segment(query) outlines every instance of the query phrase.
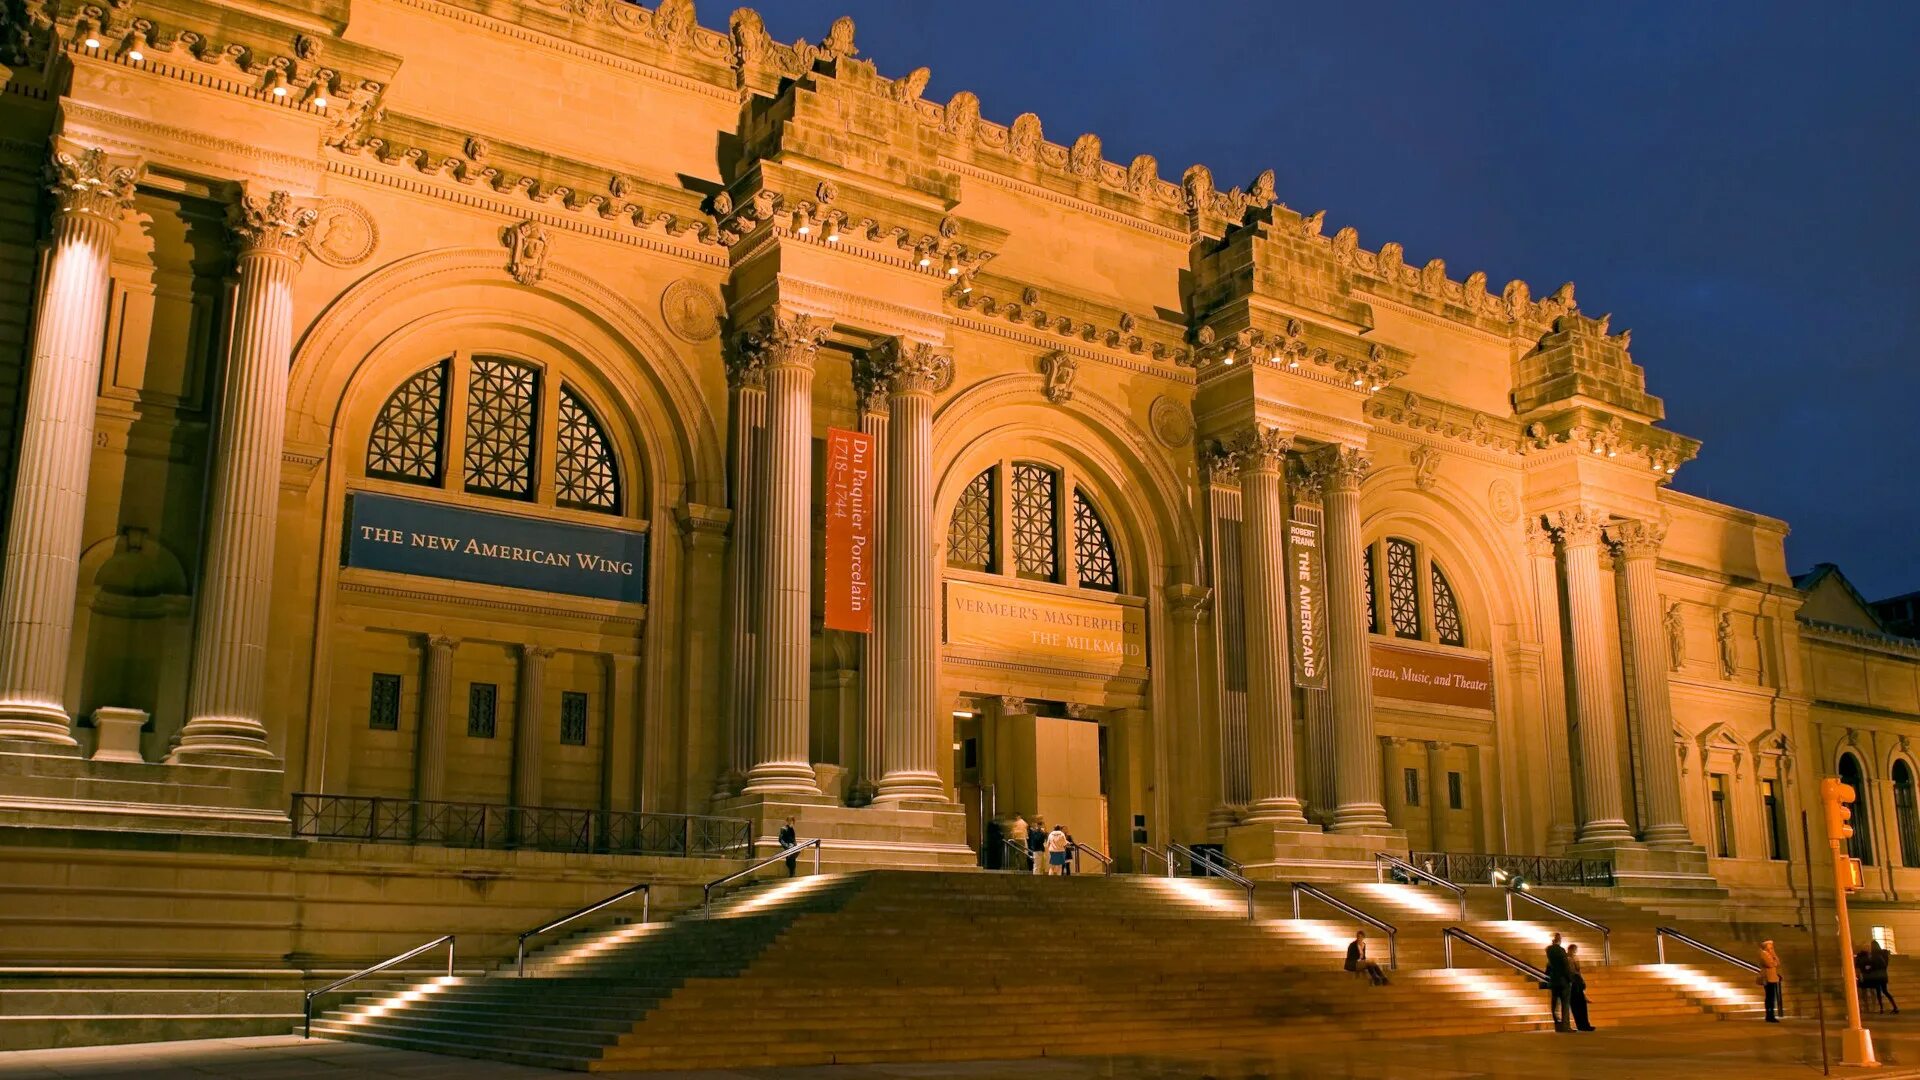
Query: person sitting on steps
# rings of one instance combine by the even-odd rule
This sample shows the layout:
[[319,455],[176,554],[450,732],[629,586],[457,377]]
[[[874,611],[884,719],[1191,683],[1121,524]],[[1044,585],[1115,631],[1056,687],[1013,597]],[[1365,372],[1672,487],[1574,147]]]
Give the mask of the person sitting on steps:
[[1344,967],[1347,972],[1357,975],[1365,975],[1373,986],[1387,985],[1389,980],[1378,964],[1369,960],[1367,954],[1366,934],[1363,930],[1357,932],[1347,949]]

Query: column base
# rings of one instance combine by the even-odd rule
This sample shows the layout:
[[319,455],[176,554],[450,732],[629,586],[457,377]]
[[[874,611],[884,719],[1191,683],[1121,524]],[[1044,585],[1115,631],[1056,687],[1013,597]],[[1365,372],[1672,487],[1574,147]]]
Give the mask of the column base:
[[1651,826],[1643,832],[1641,839],[1648,847],[1664,849],[1677,849],[1698,848],[1693,843],[1685,825],[1680,823]]
[[280,759],[268,748],[266,730],[258,721],[244,717],[199,717],[191,720],[183,727],[166,760],[166,764],[236,765],[255,768],[280,764]]
[[1587,822],[1581,826],[1574,849],[1592,845],[1615,846],[1637,846],[1637,841],[1624,821],[1619,819],[1604,819]]
[[1370,833],[1326,833],[1309,826],[1296,829],[1244,825],[1228,830],[1226,848],[1227,855],[1243,865],[1246,876],[1262,880],[1295,880],[1352,881],[1373,880],[1375,876],[1373,857],[1376,852],[1405,853],[1407,844],[1404,832],[1388,829]]
[[876,804],[890,804],[908,801],[950,802],[943,781],[937,773],[914,771],[889,772],[878,781],[872,801]]
[[1277,797],[1258,800],[1252,804],[1241,818],[1241,824],[1249,826],[1268,826],[1278,829],[1306,829],[1315,828],[1306,820],[1303,810],[1303,805],[1298,799]]
[[[1397,833],[1404,837],[1404,833],[1394,829],[1385,812],[1384,807],[1376,803],[1347,803],[1337,807],[1333,816],[1332,832],[1341,833],[1380,835]],[[1400,846],[1405,847],[1404,838]]]
[[820,791],[816,775],[811,763],[775,761],[756,764],[747,773],[742,795],[795,795],[820,796]]
[[[748,818],[752,822],[756,856],[763,858],[780,851],[777,836],[786,818],[793,817],[798,840],[822,839],[821,870],[839,872],[878,868],[948,870],[977,870],[977,855],[966,843],[966,818],[959,805],[942,800],[906,800],[860,808],[846,807],[828,795],[746,794],[719,804],[715,812]],[[800,871],[810,873],[814,857],[811,850],[801,856]],[[784,872],[777,866],[761,873]]]
[[32,702],[12,701],[0,703],[0,742],[12,744],[9,748],[24,752],[35,752],[62,755],[78,753],[78,744],[73,736],[71,719],[62,707]]

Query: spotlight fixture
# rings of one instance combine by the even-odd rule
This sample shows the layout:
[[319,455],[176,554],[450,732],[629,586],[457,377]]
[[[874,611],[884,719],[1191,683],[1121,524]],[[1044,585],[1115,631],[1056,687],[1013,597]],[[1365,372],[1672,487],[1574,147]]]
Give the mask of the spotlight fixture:
[[806,235],[810,234],[811,230],[810,224],[802,222],[796,230],[799,235]]
[[278,68],[273,68],[266,81],[266,87],[274,97],[284,99],[289,92],[287,79],[284,71]]
[[99,49],[102,43],[96,32],[89,25],[85,32],[86,35],[83,41],[84,47],[88,49]]
[[930,256],[926,255],[922,255],[918,261],[918,265],[923,268],[930,266],[932,261]]
[[140,63],[144,61],[144,49],[148,43],[145,33],[136,29],[129,34],[123,45],[122,54],[125,59],[133,63]]
[[825,239],[829,243],[836,243],[840,240],[840,235],[837,227],[830,226]]

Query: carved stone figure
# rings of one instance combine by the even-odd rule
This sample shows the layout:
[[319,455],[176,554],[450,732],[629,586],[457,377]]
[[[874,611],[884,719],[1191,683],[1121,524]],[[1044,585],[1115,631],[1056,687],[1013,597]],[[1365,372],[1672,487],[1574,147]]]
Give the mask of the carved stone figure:
[[1095,175],[1101,162],[1102,146],[1100,138],[1096,134],[1088,133],[1080,136],[1074,143],[1069,152],[1069,169],[1078,176],[1089,177]]
[[858,53],[855,44],[855,22],[850,16],[841,16],[831,25],[829,33],[820,46],[821,51],[827,58],[844,57],[853,57]]
[[1734,641],[1733,620],[1732,613],[1724,611],[1720,613],[1717,629],[1717,638],[1722,679],[1731,679],[1735,676],[1737,669]]
[[955,94],[946,107],[944,114],[943,127],[946,132],[964,138],[972,138],[977,131],[980,117],[980,106],[978,96],[969,91],[962,91]]
[[1030,161],[1036,156],[1043,134],[1040,118],[1034,113],[1028,112],[1016,117],[1009,132],[1007,150],[1010,155],[1019,160]]
[[1671,602],[1666,606],[1664,621],[1668,642],[1670,670],[1679,671],[1685,664],[1685,634],[1681,610],[1679,602]]
[[1417,488],[1423,491],[1430,491],[1435,483],[1437,470],[1440,460],[1440,452],[1429,446],[1422,445],[1415,448],[1410,456],[1410,462],[1414,470],[1414,481]]
[[1151,155],[1142,154],[1135,157],[1128,167],[1126,185],[1128,192],[1137,196],[1145,196],[1158,178],[1157,160]]
[[538,283],[545,275],[549,240],[546,230],[538,222],[527,220],[507,229],[503,241],[510,253],[508,268],[515,280],[524,286]]
[[1071,354],[1057,351],[1041,357],[1039,362],[1045,381],[1044,393],[1049,400],[1057,404],[1064,403],[1073,397],[1073,384],[1077,377],[1078,359]]

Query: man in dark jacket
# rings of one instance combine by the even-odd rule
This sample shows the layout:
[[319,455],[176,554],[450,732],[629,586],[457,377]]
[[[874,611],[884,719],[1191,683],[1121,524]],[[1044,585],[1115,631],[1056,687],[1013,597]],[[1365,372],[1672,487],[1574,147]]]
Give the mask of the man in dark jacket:
[[1046,873],[1047,854],[1045,847],[1048,833],[1041,815],[1036,814],[1029,827],[1028,840],[1028,848],[1031,872],[1037,875]]
[[1547,987],[1550,993],[1550,1007],[1556,1031],[1563,1032],[1571,1030],[1572,1015],[1571,1004],[1572,972],[1566,951],[1562,944],[1562,934],[1555,933],[1550,944],[1546,949],[1546,963]]
[[[793,848],[797,841],[797,834],[793,817],[788,817],[778,833],[778,839],[783,851]],[[795,877],[798,858],[798,853],[788,855],[785,861],[788,877]]]

